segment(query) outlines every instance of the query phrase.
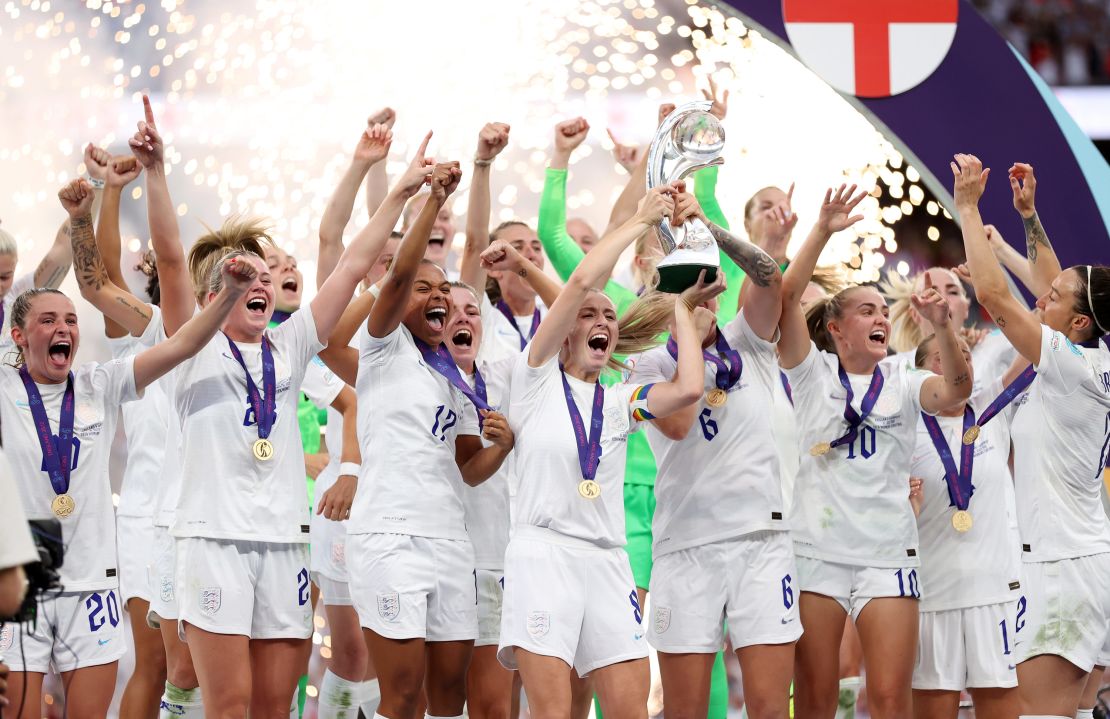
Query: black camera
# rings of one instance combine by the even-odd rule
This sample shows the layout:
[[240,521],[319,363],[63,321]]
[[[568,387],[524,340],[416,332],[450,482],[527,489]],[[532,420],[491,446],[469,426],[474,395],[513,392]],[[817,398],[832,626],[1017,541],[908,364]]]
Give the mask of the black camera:
[[59,570],[63,563],[64,553],[61,524],[58,519],[30,520],[29,526],[39,559],[24,566],[24,570],[29,582],[28,590],[22,605],[16,615],[11,617],[0,617],[0,623],[9,622],[19,623],[32,622],[37,618],[38,599],[47,591],[59,591],[62,587]]

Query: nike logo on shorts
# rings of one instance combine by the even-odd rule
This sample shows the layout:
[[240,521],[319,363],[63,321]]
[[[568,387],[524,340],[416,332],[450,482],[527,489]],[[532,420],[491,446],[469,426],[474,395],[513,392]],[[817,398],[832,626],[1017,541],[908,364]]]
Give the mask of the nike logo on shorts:
[[107,644],[112,640],[110,639],[100,639],[102,640],[98,640],[98,645],[103,646]]

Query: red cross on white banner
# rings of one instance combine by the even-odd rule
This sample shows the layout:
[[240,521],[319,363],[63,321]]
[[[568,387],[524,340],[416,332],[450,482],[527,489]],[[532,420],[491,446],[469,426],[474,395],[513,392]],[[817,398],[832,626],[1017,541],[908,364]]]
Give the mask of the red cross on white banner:
[[783,0],[783,14],[788,37],[799,58],[827,82],[843,92],[863,97],[885,97],[906,91],[925,80],[944,60],[955,34],[960,0]]

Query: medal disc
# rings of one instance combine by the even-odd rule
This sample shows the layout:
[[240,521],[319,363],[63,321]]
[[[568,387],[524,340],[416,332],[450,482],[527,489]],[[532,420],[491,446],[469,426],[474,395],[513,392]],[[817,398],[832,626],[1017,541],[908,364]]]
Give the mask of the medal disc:
[[810,455],[816,457],[825,455],[830,452],[832,448],[830,442],[822,442],[814,445],[810,450]]
[[726,404],[727,400],[727,392],[720,388],[715,388],[706,393],[706,402],[710,407],[717,408]]
[[960,533],[964,533],[970,530],[973,525],[973,519],[971,514],[966,510],[958,510],[953,515],[951,521],[953,528]]
[[271,442],[267,439],[258,439],[253,445],[252,449],[254,457],[260,461],[268,461],[274,456],[274,448]]
[[579,495],[587,499],[595,499],[599,497],[601,492],[601,488],[599,483],[593,480],[589,480],[583,479],[578,486]]
[[65,518],[71,515],[75,510],[75,503],[72,497],[67,492],[56,496],[52,501],[51,508],[54,514],[60,518]]
[[977,440],[981,432],[981,428],[977,425],[973,425],[964,433],[962,441],[964,445],[971,445]]

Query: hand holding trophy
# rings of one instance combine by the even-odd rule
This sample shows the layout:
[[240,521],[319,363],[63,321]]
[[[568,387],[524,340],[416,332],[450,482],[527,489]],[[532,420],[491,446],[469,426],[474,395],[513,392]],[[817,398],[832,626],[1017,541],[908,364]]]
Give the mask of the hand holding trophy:
[[[721,164],[725,138],[724,130],[717,117],[710,113],[712,101],[695,101],[681,105],[668,115],[660,126],[650,146],[647,165],[647,184],[648,190],[681,179],[702,168]],[[704,270],[707,283],[713,281],[719,267],[719,250],[712,235],[702,219],[691,218],[678,227],[672,226],[666,218],[658,226],[658,235],[666,257],[658,263],[659,283],[657,289],[663,292],[676,293],[696,284],[700,273]]]

